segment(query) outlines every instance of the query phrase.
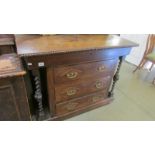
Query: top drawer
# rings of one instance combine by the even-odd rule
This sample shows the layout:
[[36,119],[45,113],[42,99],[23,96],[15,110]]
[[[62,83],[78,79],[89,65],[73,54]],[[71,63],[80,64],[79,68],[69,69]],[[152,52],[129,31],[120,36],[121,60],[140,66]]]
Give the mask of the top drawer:
[[107,76],[107,75],[115,70],[115,67],[117,63],[117,59],[112,59],[112,60],[96,62],[90,63],[82,64],[67,66],[58,66],[54,68],[54,74],[55,82],[56,84],[60,84],[66,82],[68,82],[81,79],[85,79],[95,77],[95,78],[103,76]]

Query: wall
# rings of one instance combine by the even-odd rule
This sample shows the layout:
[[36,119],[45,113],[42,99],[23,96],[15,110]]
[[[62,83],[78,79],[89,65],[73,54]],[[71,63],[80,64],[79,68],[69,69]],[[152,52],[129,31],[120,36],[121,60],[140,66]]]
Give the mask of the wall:
[[146,46],[147,38],[148,38],[148,34],[121,34],[120,36],[123,38],[127,39],[139,44],[139,46],[132,49],[131,54],[126,57],[126,61],[127,61],[135,65],[138,65],[140,62],[143,56]]

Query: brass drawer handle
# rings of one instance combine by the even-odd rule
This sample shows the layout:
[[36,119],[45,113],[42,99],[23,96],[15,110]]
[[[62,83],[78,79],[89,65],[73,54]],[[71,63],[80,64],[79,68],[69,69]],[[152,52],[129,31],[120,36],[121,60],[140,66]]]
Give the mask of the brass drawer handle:
[[92,98],[93,102],[96,102],[103,98],[103,96],[101,95],[97,95],[99,96],[95,96]]
[[101,81],[97,81],[95,85],[97,89],[103,88],[103,83]]
[[67,95],[70,96],[75,95],[77,92],[78,91],[74,88],[67,90]]
[[103,65],[99,67],[98,66],[98,70],[99,72],[103,72],[105,70],[105,66]]
[[75,109],[78,104],[77,102],[72,102],[68,104],[66,108],[67,108],[67,110],[71,111]]
[[72,79],[77,77],[78,73],[76,72],[70,72],[66,74],[67,78]]

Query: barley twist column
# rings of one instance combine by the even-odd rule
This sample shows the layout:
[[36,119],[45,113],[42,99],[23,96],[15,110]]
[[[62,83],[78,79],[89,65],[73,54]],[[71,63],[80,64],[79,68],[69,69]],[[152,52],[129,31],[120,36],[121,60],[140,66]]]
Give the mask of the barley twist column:
[[115,74],[113,78],[113,82],[111,88],[111,89],[108,95],[109,97],[113,97],[114,93],[114,90],[116,83],[119,79],[119,73],[123,59],[123,57],[119,57],[119,61],[117,69]]

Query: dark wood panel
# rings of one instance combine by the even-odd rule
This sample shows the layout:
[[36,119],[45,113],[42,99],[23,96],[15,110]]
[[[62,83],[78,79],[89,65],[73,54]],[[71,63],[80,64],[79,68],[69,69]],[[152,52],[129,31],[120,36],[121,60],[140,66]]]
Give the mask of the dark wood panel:
[[11,83],[10,85],[2,86],[0,86],[0,121],[9,121],[9,120],[11,121],[20,120],[19,109],[18,109],[14,93]]
[[28,99],[25,85],[23,77],[14,77],[16,78],[12,78],[11,81],[13,86],[16,102],[17,102],[20,114],[20,120],[25,121],[31,120],[30,109]]
[[67,82],[76,82],[78,80],[86,80],[92,78],[92,79],[95,78],[102,77],[106,76],[111,75],[111,71],[113,74],[113,72],[115,68],[117,63],[117,59],[113,59],[113,60],[90,63],[79,64],[75,65],[61,66],[54,67],[54,74],[55,84],[63,84]]
[[15,53],[15,49],[13,45],[2,45],[4,46],[0,46],[0,55],[3,54]]
[[10,34],[0,34],[0,56],[2,54],[15,53],[15,42],[14,35]]
[[8,121],[14,121],[21,120],[25,121],[26,120],[30,120],[30,114],[28,102],[26,95],[26,92],[23,79],[21,78],[23,77],[15,77],[13,78],[1,79],[0,82],[0,120],[3,121],[7,120]]
[[50,112],[51,114],[49,115],[54,116],[56,112],[55,105],[56,104],[55,99],[55,93],[54,86],[55,88],[54,78],[54,74],[53,67],[49,67],[51,68],[47,68],[47,85],[48,89],[47,87],[48,91],[48,96],[49,104]]

